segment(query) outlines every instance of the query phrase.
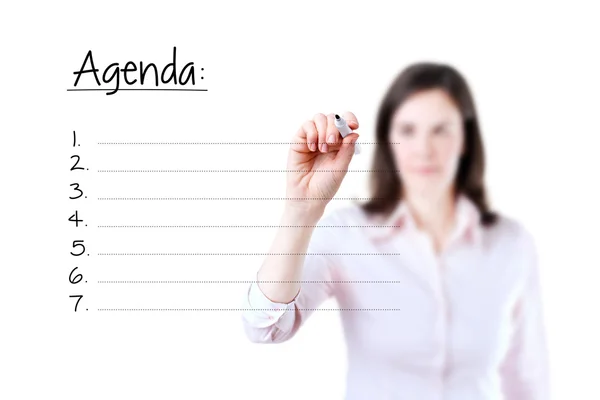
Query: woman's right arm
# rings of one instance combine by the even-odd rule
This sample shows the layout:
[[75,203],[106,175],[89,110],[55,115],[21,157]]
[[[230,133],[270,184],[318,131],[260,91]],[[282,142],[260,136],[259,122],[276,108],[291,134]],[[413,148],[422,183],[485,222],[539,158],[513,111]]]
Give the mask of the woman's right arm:
[[[327,203],[336,193],[343,179],[354,152],[354,143],[358,137],[357,132],[342,138],[334,124],[334,115],[317,114],[312,121],[305,122],[293,138],[288,157],[287,198],[278,230],[269,252],[257,274],[257,281],[250,285],[244,300],[243,322],[247,336],[254,342],[280,342],[291,338],[314,309],[331,294],[331,286],[326,282],[331,280],[331,260],[323,254],[310,254],[329,251],[327,241],[332,238],[322,228],[315,230],[315,226],[321,221]],[[344,117],[352,130],[359,126],[353,113],[345,113]],[[301,280],[321,282],[302,285]],[[321,147],[327,141],[327,148]]]
[[[286,206],[280,222],[281,226],[294,225],[298,228],[279,228],[269,251],[270,255],[266,257],[263,264],[257,274],[258,286],[264,295],[273,302],[289,304],[297,295],[300,289],[300,282],[306,253],[316,225],[325,211],[318,207],[302,209],[291,204]],[[292,281],[288,282],[267,283],[273,281]],[[281,256],[273,254],[287,254],[298,254]]]

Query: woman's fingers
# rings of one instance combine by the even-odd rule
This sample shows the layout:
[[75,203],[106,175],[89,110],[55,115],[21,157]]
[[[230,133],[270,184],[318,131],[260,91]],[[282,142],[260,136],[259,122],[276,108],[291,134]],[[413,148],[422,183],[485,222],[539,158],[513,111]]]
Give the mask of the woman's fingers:
[[326,142],[327,128],[327,118],[323,113],[318,113],[314,115],[313,120],[318,132],[318,148],[322,153],[326,153],[329,150]]
[[[336,170],[347,170],[348,167],[354,154],[355,147],[355,143],[359,136],[357,132],[353,132],[346,136],[343,140],[341,144],[340,148],[335,157],[333,162]],[[345,176],[345,173],[342,174]]]
[[[299,129],[294,137],[293,143],[290,147],[287,166],[290,172],[287,176],[287,189],[286,193],[290,198],[303,197],[310,198],[316,196],[330,198],[334,196],[346,174],[348,166],[353,156],[355,148],[354,143],[358,137],[358,132],[353,132],[343,138],[335,124],[335,114],[326,115],[321,113],[316,113],[312,120],[305,121]],[[358,128],[358,122],[354,114],[346,112],[344,117],[352,130]],[[296,174],[297,170],[305,174]],[[322,173],[311,173],[317,171]]]
[[[316,113],[312,120],[305,121],[294,137],[295,144],[292,146],[292,150],[304,153],[309,152],[313,152],[326,153],[334,151],[339,151],[343,145],[347,147],[349,143],[343,143],[343,138],[335,125],[335,113],[330,113],[327,115],[320,113]],[[343,116],[351,130],[358,129],[359,124],[357,118],[353,113],[348,111],[343,114]]]
[[342,116],[347,123],[349,127],[353,130],[358,129],[359,125],[358,120],[355,115],[351,112],[349,111],[345,111]]
[[327,131],[326,135],[327,139],[326,138],[329,147],[337,145],[341,138],[339,131],[335,125],[335,114],[330,112],[327,116]]
[[303,131],[301,135],[301,138],[306,140],[306,146],[308,150],[312,152],[317,151],[318,139],[318,132],[317,128],[315,124],[312,120],[307,120],[302,126],[301,128]]

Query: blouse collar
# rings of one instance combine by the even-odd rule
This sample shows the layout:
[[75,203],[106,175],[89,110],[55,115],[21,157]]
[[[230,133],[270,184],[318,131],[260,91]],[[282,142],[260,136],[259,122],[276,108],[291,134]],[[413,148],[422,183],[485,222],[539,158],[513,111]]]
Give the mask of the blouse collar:
[[[449,242],[453,241],[460,237],[462,237],[474,244],[479,244],[481,240],[481,231],[480,218],[481,214],[474,202],[465,195],[461,193],[457,198],[456,209],[456,224],[453,229]],[[380,240],[389,238],[402,231],[418,231],[414,218],[405,201],[399,201],[390,215],[386,218],[378,218],[376,225],[366,229],[368,236],[373,239]]]

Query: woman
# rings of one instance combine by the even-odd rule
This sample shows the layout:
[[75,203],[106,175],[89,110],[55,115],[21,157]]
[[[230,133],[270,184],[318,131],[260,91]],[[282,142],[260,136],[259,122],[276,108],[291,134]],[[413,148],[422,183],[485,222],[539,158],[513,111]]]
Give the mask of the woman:
[[[333,295],[339,304],[348,351],[346,399],[546,399],[548,390],[546,356],[534,240],[518,221],[494,213],[489,210],[484,183],[484,153],[475,106],[465,79],[451,66],[420,62],[403,70],[392,84],[379,107],[376,130],[376,144],[372,175],[372,199],[367,203],[344,206],[323,217],[325,205],[337,192],[352,158],[357,132],[342,138],[334,125],[334,115],[318,114],[298,130],[289,149],[288,170],[303,170],[287,174],[287,200],[279,231],[266,258],[247,294],[243,322],[247,336],[252,342],[275,343],[290,339],[323,301]],[[351,129],[359,128],[354,113],[343,114]]]

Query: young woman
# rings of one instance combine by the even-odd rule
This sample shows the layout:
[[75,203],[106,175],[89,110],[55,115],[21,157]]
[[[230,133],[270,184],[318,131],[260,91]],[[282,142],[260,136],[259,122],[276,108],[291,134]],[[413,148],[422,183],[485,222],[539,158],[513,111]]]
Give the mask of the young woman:
[[[339,305],[348,352],[346,399],[454,399],[458,400],[493,399],[547,399],[547,365],[534,240],[517,220],[490,212],[484,182],[484,151],[474,102],[465,79],[451,66],[432,63],[417,63],[401,72],[388,90],[378,111],[375,154],[372,171],[372,197],[368,203],[344,206],[324,216],[325,205],[338,191],[352,157],[358,132],[342,138],[334,126],[334,115],[318,114],[303,124],[291,141],[287,168],[298,172],[288,172],[286,204],[280,227],[269,253],[244,298],[248,310],[242,314],[246,336],[253,342],[276,343],[290,340],[323,301],[333,295]],[[360,126],[355,115],[347,111],[343,116],[353,130]]]

